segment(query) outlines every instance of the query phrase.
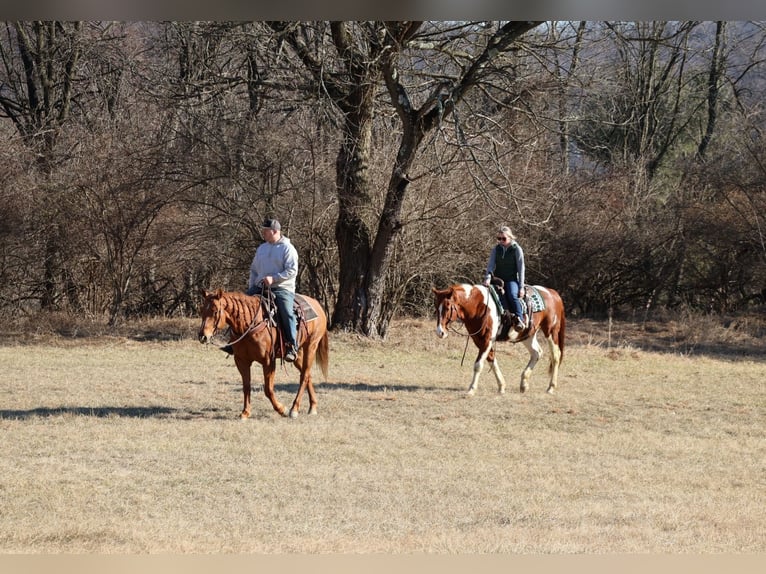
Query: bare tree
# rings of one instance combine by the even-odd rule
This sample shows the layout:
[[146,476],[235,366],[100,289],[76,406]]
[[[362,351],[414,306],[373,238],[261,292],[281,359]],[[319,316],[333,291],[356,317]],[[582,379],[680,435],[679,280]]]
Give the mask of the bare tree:
[[[28,146],[36,152],[39,170],[48,175],[53,168],[56,145],[61,130],[68,120],[75,91],[74,85],[76,70],[81,53],[82,23],[44,22],[37,21],[5,23],[5,41],[0,42],[0,54],[3,64],[3,79],[0,94],[0,107],[4,116],[10,119]],[[50,217],[51,227],[47,235],[44,262],[44,279],[41,303],[44,308],[51,307],[56,299],[56,276],[59,269],[59,246],[61,242],[58,219],[54,214]],[[56,206],[55,200],[48,205]]]
[[640,22],[352,22],[6,23],[0,30],[0,134],[3,138],[0,243],[1,305],[82,310],[110,317],[111,322],[137,314],[194,312],[197,286],[245,287],[247,266],[260,239],[260,219],[277,214],[301,253],[300,287],[321,298],[337,329],[352,329],[383,338],[395,312],[428,313],[430,284],[478,278],[496,225],[508,221],[524,240],[530,278],[559,287],[574,308],[591,314],[615,306],[631,309],[683,304],[724,311],[759,300],[763,273],[763,145],[764,29],[760,23]]
[[[372,337],[384,336],[390,315],[382,312],[393,249],[402,227],[400,217],[411,178],[410,173],[425,137],[450,116],[464,97],[482,81],[499,55],[512,48],[525,33],[537,26],[540,22],[510,22],[491,30],[470,24],[449,27],[442,31],[418,22],[331,22],[326,36],[320,27],[274,22],[273,27],[291,48],[310,73],[318,89],[327,95],[340,112],[342,141],[337,160],[337,185],[339,212],[336,230],[340,264],[338,298],[333,316],[334,328],[351,328],[361,303],[361,331]],[[383,80],[390,102],[399,120],[399,145],[390,175],[382,208],[373,221],[369,215],[371,190],[368,169],[373,154],[371,134],[376,114],[376,87]],[[452,67],[429,79],[426,74],[413,74],[425,50],[442,51],[452,59]],[[332,62],[315,46],[324,45],[324,38],[329,38],[336,60]],[[451,50],[450,46],[468,35],[472,41],[461,46],[464,50]],[[419,84],[410,83],[416,76]]]

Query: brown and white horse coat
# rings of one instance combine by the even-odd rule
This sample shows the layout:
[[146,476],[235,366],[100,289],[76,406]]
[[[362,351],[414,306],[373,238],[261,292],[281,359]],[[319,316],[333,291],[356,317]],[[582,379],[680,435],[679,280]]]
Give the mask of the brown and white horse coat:
[[[478,349],[478,355],[474,363],[472,380],[467,394],[474,394],[477,388],[479,377],[487,360],[495,376],[500,394],[505,392],[505,381],[498,365],[495,349],[495,341],[501,326],[500,311],[486,286],[461,283],[453,285],[443,290],[434,289],[437,323],[436,334],[441,338],[447,337],[450,325],[457,321],[462,322],[468,334]],[[544,302],[546,308],[532,313],[526,327],[521,330],[512,329],[509,334],[510,343],[522,342],[529,352],[530,358],[521,376],[520,392],[528,390],[530,374],[544,352],[536,335],[541,331],[548,343],[550,358],[549,372],[550,380],[547,392],[553,393],[557,385],[558,371],[563,355],[565,327],[565,314],[562,300],[555,290],[541,286],[526,286],[537,291]]]

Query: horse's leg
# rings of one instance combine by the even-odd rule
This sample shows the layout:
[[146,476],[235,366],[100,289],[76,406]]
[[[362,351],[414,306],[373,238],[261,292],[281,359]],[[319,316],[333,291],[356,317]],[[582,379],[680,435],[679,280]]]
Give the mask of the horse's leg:
[[278,400],[274,389],[275,373],[276,368],[274,363],[271,362],[266,364],[262,365],[263,369],[264,383],[264,393],[271,403],[275,411],[283,416],[287,416],[286,409]]
[[473,374],[471,383],[467,392],[468,395],[473,395],[477,389],[479,377],[483,369],[484,362],[491,350],[491,347],[488,342],[483,342],[478,344],[479,348],[479,352],[473,367]]
[[289,414],[293,418],[297,417],[300,409],[300,405],[304,391],[308,389],[310,405],[308,414],[313,415],[317,414],[317,399],[312,378],[311,373],[315,360],[319,341],[317,340],[304,347],[304,351],[295,362],[296,367],[301,371],[299,388]]
[[293,402],[289,412],[289,418],[297,418],[299,414],[300,405],[305,388],[305,371],[304,366],[306,354],[305,349],[303,353],[299,353],[297,358],[293,363],[300,373],[299,386]]
[[317,407],[318,403],[316,394],[313,383],[313,379],[309,374],[307,383],[307,387],[309,395],[310,405],[308,415],[317,415]]
[[307,387],[311,389],[309,393],[310,399],[310,407],[309,414],[316,414],[316,400],[314,396],[312,399],[313,391],[313,386],[311,380],[310,366],[300,366],[300,372],[301,370],[299,388],[297,392],[293,403],[288,414],[292,418],[296,418],[299,414],[302,397]]
[[241,376],[243,391],[243,409],[239,417],[243,420],[249,418],[251,411],[251,362],[235,355],[235,364]]
[[561,350],[552,333],[548,335],[547,339],[551,356],[549,367],[550,379],[549,386],[547,390],[548,393],[553,394],[557,385],[558,371],[561,358]]
[[537,339],[537,331],[528,338],[523,341],[523,342],[529,353],[530,357],[529,361],[521,375],[520,388],[520,392],[523,393],[527,391],[529,387],[529,380],[531,373],[542,354],[542,348]]
[[497,360],[497,356],[494,348],[491,349],[487,357],[488,361],[496,379],[498,387],[498,391],[501,395],[505,393],[505,386],[506,384],[503,376],[500,370]]

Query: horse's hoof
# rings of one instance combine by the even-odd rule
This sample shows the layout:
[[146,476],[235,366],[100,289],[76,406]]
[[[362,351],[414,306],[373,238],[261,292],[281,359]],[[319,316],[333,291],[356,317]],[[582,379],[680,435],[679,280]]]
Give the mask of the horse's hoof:
[[249,416],[249,414],[243,413],[238,417],[243,421],[248,420]]
[[298,418],[299,414],[297,410],[291,409],[289,413],[289,417],[293,419]]
[[554,394],[555,392],[555,388],[553,387],[549,387],[546,392],[549,394]]

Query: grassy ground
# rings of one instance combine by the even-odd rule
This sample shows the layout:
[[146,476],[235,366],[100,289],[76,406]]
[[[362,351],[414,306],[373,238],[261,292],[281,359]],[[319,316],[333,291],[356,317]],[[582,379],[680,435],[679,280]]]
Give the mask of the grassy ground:
[[[0,347],[0,433],[4,444],[0,454],[0,552],[37,553],[379,552],[480,553],[749,553],[766,551],[766,347],[762,332],[731,325],[691,328],[681,322],[637,328],[633,325],[572,321],[557,395],[548,396],[545,358],[537,365],[528,394],[518,394],[518,377],[527,359],[524,347],[504,345],[499,355],[510,392],[498,396],[492,375],[486,371],[475,397],[466,397],[474,351],[471,346],[463,366],[464,338],[436,339],[431,322],[396,321],[386,342],[372,342],[347,333],[332,335],[330,379],[318,386],[319,415],[291,420],[278,417],[256,385],[252,420],[240,422],[241,384],[231,358],[194,340],[195,321],[137,326],[115,337],[84,326],[59,335],[28,330],[6,339]],[[279,371],[277,388],[281,401],[289,404],[298,385],[295,370]]]

